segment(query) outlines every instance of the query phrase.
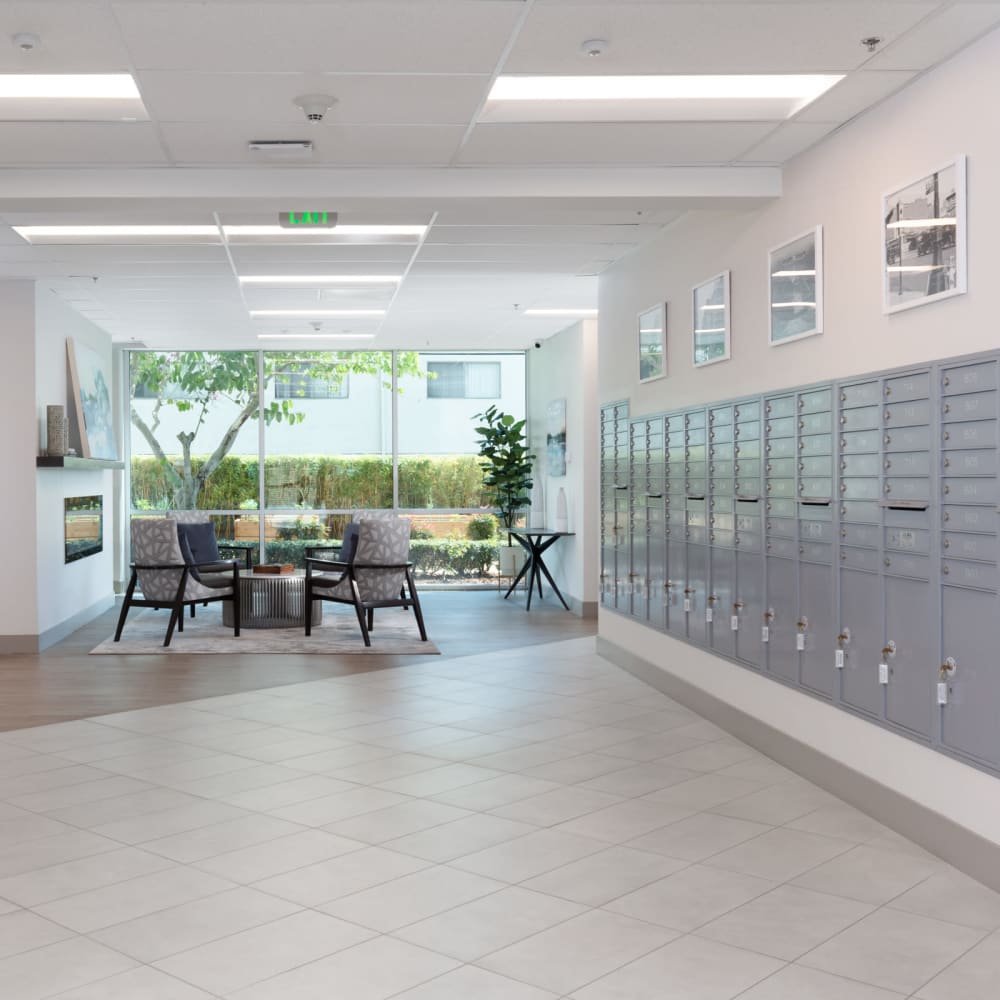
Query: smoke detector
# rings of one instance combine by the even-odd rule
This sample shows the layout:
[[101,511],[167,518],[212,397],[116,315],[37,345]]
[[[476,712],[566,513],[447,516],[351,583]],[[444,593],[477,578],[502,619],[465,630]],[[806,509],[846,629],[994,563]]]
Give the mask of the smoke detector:
[[303,111],[307,120],[311,122],[318,123],[323,121],[327,112],[336,104],[337,99],[331,95],[321,94],[309,94],[296,97],[293,103]]
[[33,51],[41,45],[41,40],[38,35],[30,32],[19,32],[11,36],[11,42],[16,48],[25,53]]
[[605,54],[609,47],[608,41],[603,39],[590,39],[583,42],[580,47],[580,51],[589,58],[597,58]]

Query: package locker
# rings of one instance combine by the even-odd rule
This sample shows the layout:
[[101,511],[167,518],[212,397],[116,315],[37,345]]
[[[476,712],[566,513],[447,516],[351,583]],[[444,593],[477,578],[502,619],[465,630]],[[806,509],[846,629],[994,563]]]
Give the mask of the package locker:
[[708,448],[707,414],[703,408],[685,411],[684,418],[686,439],[685,466],[685,570],[683,597],[683,608],[686,619],[687,639],[703,646],[710,645],[706,612],[709,606],[709,552]]
[[940,740],[948,749],[994,768],[1000,767],[1000,605],[998,601],[998,484],[996,462],[999,423],[997,359],[940,368],[941,524],[941,658],[935,682],[945,685],[946,703],[940,706]]
[[737,579],[734,503],[735,461],[733,456],[734,434],[734,406],[728,405],[710,408],[708,412],[708,495],[709,513],[708,522],[709,566],[705,616],[709,641],[712,649],[728,657],[736,656],[736,633],[731,627],[733,608],[736,599]]
[[734,405],[734,488],[733,509],[735,536],[736,585],[732,607],[725,610],[734,639],[736,658],[759,669],[763,660],[762,626],[765,609],[763,550],[762,452],[761,437],[762,403],[758,400],[741,400]]
[[687,616],[684,611],[684,590],[686,586],[686,503],[687,433],[684,412],[669,414],[664,420],[666,471],[665,490],[666,548],[667,559],[664,604],[667,631],[681,638],[687,638]]
[[648,557],[647,491],[648,487],[648,447],[647,422],[644,418],[630,421],[629,430],[629,489],[628,548],[630,559],[625,590],[627,598],[626,608],[633,616],[644,622],[648,616],[647,596]]
[[833,650],[834,668],[839,674],[841,702],[853,709],[877,720],[884,715],[884,698],[878,668],[885,639],[882,576],[882,512],[879,500],[883,441],[880,410],[883,386],[878,378],[839,387],[838,449],[839,597],[838,630]]

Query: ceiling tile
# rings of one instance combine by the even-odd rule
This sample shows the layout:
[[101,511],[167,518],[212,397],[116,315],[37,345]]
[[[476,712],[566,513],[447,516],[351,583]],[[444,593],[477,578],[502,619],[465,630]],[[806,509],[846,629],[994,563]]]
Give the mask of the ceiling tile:
[[816,143],[837,126],[829,123],[806,123],[790,122],[782,125],[740,158],[741,162],[754,162],[783,163]]
[[359,75],[331,74],[307,80],[297,73],[190,73],[174,71],[148,70],[139,74],[139,84],[148,109],[155,120],[169,122],[256,122],[304,126],[303,112],[292,101],[304,92],[319,92],[338,98],[325,117],[326,124],[466,124],[471,121],[489,85],[489,76],[370,74]]
[[143,69],[223,71],[283,71],[315,74],[334,67],[340,72],[492,73],[522,7],[520,2],[436,3],[389,3],[367,0],[363,3],[240,2],[208,4],[170,0],[166,2],[113,4],[136,67]]
[[423,126],[311,125],[253,124],[237,122],[230,124],[204,123],[166,123],[162,125],[162,134],[174,160],[182,164],[254,164],[267,167],[272,164],[249,151],[247,144],[251,139],[310,139],[315,145],[311,164],[358,164],[383,166],[393,164],[445,164],[450,161],[464,133],[464,127],[437,125]]
[[[507,73],[577,74],[582,73],[634,74],[663,73],[843,72],[858,66],[868,57],[858,40],[873,33],[891,41],[937,7],[937,2],[873,2],[869,0],[829,0],[804,3],[736,3],[726,2],[668,3],[540,4],[533,9],[504,68]],[[589,59],[580,52],[581,41],[591,38],[608,39],[609,51],[597,60]]]
[[795,122],[846,122],[903,87],[915,74],[910,71],[871,71],[867,69],[852,73],[827,93],[801,111],[795,118]]
[[964,3],[960,2],[929,18],[897,41],[882,50],[867,64],[866,68],[885,70],[923,70],[948,57],[973,40],[1000,23],[1000,3],[990,2]]
[[774,128],[771,124],[739,122],[735,123],[634,123],[478,125],[460,156],[460,162],[470,164],[568,164],[576,162],[667,165],[728,162]]
[[[83,73],[127,71],[130,66],[129,56],[112,13],[106,4],[94,2],[47,3],[36,0],[2,0],[0,9],[0,73]],[[30,53],[23,53],[7,42],[12,34],[26,31],[39,35],[41,44]]]
[[107,164],[120,165],[163,165],[167,162],[151,123],[124,123],[0,122],[0,166],[40,165],[45,166],[69,164],[78,165]]

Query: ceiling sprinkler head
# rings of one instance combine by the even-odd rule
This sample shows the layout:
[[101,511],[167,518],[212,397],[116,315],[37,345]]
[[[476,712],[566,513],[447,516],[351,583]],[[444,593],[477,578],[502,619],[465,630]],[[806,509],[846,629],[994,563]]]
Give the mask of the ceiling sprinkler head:
[[874,53],[878,46],[882,43],[883,39],[878,36],[869,36],[861,39],[861,44],[866,48],[869,53]]
[[307,120],[311,122],[318,123],[323,121],[327,112],[333,107],[337,99],[331,95],[321,94],[307,94],[295,98],[293,103],[303,111]]
[[11,36],[12,44],[22,52],[29,52],[39,47],[41,43],[39,36],[33,33],[27,32],[19,32]]
[[605,39],[591,39],[584,41],[581,45],[581,52],[588,57],[595,58],[602,56],[607,51],[609,44]]
[[318,333],[322,328],[322,322],[315,320],[310,322],[309,326],[310,325],[314,331]]

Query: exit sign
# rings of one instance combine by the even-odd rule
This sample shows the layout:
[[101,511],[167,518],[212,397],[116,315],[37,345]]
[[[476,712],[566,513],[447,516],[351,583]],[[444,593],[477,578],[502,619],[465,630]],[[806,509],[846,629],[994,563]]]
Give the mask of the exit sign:
[[298,211],[279,213],[279,226],[283,228],[294,229],[298,228],[327,229],[335,228],[337,224],[337,213],[325,211]]

